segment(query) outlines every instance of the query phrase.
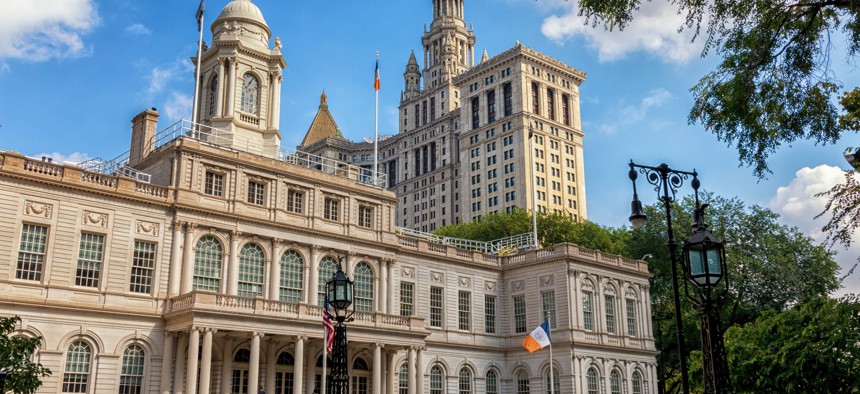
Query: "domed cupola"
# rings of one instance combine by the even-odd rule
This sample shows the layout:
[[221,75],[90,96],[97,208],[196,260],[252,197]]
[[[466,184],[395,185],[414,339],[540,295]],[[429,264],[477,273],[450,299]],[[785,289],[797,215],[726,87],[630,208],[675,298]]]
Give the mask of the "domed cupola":
[[249,45],[268,48],[271,32],[260,9],[249,0],[233,0],[225,6],[211,27],[212,32],[215,39],[221,38],[222,34],[234,36],[238,38],[244,43]]

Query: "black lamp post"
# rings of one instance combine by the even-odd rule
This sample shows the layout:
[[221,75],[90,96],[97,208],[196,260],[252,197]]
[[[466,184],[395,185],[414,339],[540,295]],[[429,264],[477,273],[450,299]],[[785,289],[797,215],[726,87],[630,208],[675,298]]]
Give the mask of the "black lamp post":
[[727,362],[718,312],[723,297],[714,292],[721,281],[728,290],[728,280],[726,276],[726,262],[723,244],[712,234],[707,230],[707,226],[704,221],[704,211],[708,204],[700,205],[697,198],[695,216],[694,233],[684,245],[685,269],[690,280],[698,287],[699,301],[693,300],[702,309],[701,328],[701,334],[703,358],[704,393],[730,393],[730,387]]
[[354,283],[342,270],[342,257],[339,256],[339,260],[337,270],[326,284],[327,301],[334,311],[336,322],[334,326],[334,341],[332,349],[332,364],[330,376],[330,384],[327,389],[327,394],[349,394],[348,355],[348,346],[345,322],[354,314],[354,306],[350,309],[353,304],[353,289]]
[[0,393],[6,393],[6,389],[5,388],[6,384],[7,372],[4,370],[0,369]]
[[638,165],[631,160],[629,164],[630,169],[628,173],[629,178],[633,184],[634,194],[631,206],[632,210],[630,218],[630,222],[634,229],[639,229],[644,225],[647,218],[644,212],[636,190],[636,181],[639,173],[646,175],[646,180],[652,185],[664,207],[667,226],[667,244],[670,256],[670,269],[671,273],[678,349],[679,365],[681,375],[682,393],[689,394],[689,381],[684,349],[685,349],[683,327],[681,318],[680,297],[678,283],[676,250],[678,245],[675,240],[672,226],[671,203],[675,200],[677,189],[681,187],[688,178],[692,177],[691,186],[697,192],[700,185],[696,171],[690,172],[674,170],[664,163],[657,167]]

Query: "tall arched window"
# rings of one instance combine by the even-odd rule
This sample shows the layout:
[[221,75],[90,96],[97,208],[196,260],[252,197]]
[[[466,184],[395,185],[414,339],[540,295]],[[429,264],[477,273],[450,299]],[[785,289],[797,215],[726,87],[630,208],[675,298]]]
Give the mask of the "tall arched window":
[[610,394],[621,394],[621,379],[620,374],[617,370],[613,370],[610,374]]
[[408,394],[408,383],[409,379],[408,372],[408,364],[404,362],[401,365],[399,369],[399,385],[398,394]]
[[209,86],[208,103],[208,115],[214,115],[216,112],[216,98],[218,94],[218,75],[214,75]]
[[302,299],[303,273],[303,260],[300,254],[294,250],[288,250],[282,256],[280,262],[280,285],[279,300],[285,302],[300,303]]
[[634,371],[632,375],[632,394],[644,394],[643,387],[643,381],[641,373],[638,371]]
[[593,367],[588,370],[586,375],[587,387],[587,394],[599,394],[598,387],[598,375],[596,370]]
[[247,349],[240,349],[235,355],[233,359],[232,380],[232,393],[241,394],[248,394],[249,365],[250,357],[250,351]]
[[369,387],[370,369],[364,358],[358,358],[354,360],[352,368],[352,386],[350,390],[352,394],[369,394]]
[[263,295],[263,280],[265,260],[265,254],[262,248],[258,244],[250,243],[243,246],[239,255],[239,266],[238,295],[241,297],[257,297]]
[[468,368],[464,367],[459,371],[458,388],[458,394],[472,394],[473,392],[472,373]]
[[356,266],[354,274],[355,285],[354,286],[354,291],[355,311],[373,312],[373,299],[374,295],[373,286],[373,272],[371,267],[366,263],[362,262]]
[[443,383],[443,372],[442,368],[438,365],[434,365],[431,369],[430,374],[430,394],[444,394]]
[[129,345],[125,350],[123,355],[119,391],[120,394],[140,394],[143,390],[143,380],[145,369],[145,351],[140,345]]
[[259,83],[256,77],[250,73],[246,73],[243,78],[243,83],[241,95],[241,110],[247,113],[258,115],[259,103]]
[[319,296],[318,303],[322,306],[325,300],[326,292],[326,282],[330,280],[332,276],[337,270],[338,262],[333,256],[326,256],[319,262],[318,290]]
[[[548,372],[545,376],[545,388],[546,386],[545,392],[548,394],[560,394],[560,385],[559,372],[557,368],[553,367],[552,370],[552,382],[550,379],[549,370],[546,371]],[[552,391],[549,390],[552,388]]]
[[90,346],[85,341],[75,341],[68,347],[66,362],[64,370],[62,393],[87,393],[91,366],[92,354]]
[[196,247],[194,268],[193,289],[198,290],[218,292],[220,288],[221,267],[222,263],[223,255],[221,243],[214,236],[204,236],[198,240]]
[[486,375],[486,394],[498,394],[498,389],[499,385],[498,376],[497,372],[494,370],[489,370]]
[[294,376],[293,372],[294,364],[294,358],[289,352],[281,352],[276,360],[275,373],[275,394],[293,394],[293,384]]
[[516,394],[530,394],[530,388],[529,379],[527,374],[525,370],[521,370],[517,372],[515,380],[516,388]]

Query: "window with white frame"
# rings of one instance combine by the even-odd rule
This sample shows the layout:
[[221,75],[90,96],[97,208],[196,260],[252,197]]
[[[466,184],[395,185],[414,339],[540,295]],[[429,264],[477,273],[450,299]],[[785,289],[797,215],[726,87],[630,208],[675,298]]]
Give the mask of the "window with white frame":
[[636,300],[628,298],[626,301],[627,323],[627,334],[630,336],[636,336],[636,323],[635,308]]
[[259,107],[259,93],[260,95],[259,83],[256,77],[250,73],[246,73],[243,78],[241,96],[240,100],[241,104],[241,110],[249,114],[258,115]]
[[549,323],[551,328],[553,329],[557,328],[556,321],[555,295],[554,291],[545,291],[541,293],[542,307],[543,312],[545,317],[548,311],[549,313],[550,319]]
[[85,393],[89,392],[89,381],[92,357],[92,352],[90,346],[86,342],[78,340],[72,343],[67,350],[66,361],[64,369],[62,388],[62,393]]
[[458,328],[461,330],[471,330],[471,292],[465,291],[458,291]]
[[368,205],[360,205],[359,207],[358,226],[366,228],[372,228],[373,218],[373,207]]
[[304,193],[300,190],[294,189],[289,189],[287,195],[287,211],[300,214],[304,211],[303,210]]
[[275,367],[275,394],[292,394],[294,390],[294,369],[295,361],[293,355],[287,352],[281,352],[276,360]]
[[209,85],[208,100],[208,115],[214,115],[216,111],[216,98],[218,94],[218,74],[213,75],[211,81]]
[[143,391],[143,386],[145,371],[145,351],[141,346],[134,344],[128,346],[123,353],[121,373],[120,377],[119,394],[141,394]]
[[337,271],[338,263],[334,257],[330,256],[324,256],[319,264],[318,287],[318,305],[323,306],[327,292],[326,283],[331,279],[333,274]]
[[147,294],[151,293],[152,288],[153,276],[155,265],[156,247],[156,243],[135,240],[130,279],[129,291],[136,293],[140,293]]
[[517,372],[515,380],[516,388],[516,394],[530,394],[530,384],[528,376],[525,370],[521,370]]
[[233,359],[232,368],[232,393],[249,394],[248,388],[249,378],[249,373],[250,351],[247,349],[239,349],[236,353]]
[[259,205],[264,205],[265,187],[265,183],[256,181],[248,181],[248,197],[247,201],[252,204]]
[[435,365],[431,368],[430,375],[430,394],[443,394],[443,373],[442,369],[439,365]]
[[196,290],[216,292],[220,291],[221,271],[223,255],[221,243],[213,236],[208,235],[199,239],[196,245],[195,252],[193,287]]
[[610,374],[610,394],[621,394],[621,379],[620,374],[617,370],[613,370]]
[[408,371],[408,363],[402,363],[399,369],[399,374],[398,381],[399,385],[398,390],[398,394],[408,394],[408,384],[409,380]]
[[324,219],[335,221],[339,221],[339,214],[340,200],[336,198],[330,197],[326,197],[324,201]]
[[486,375],[485,385],[486,389],[486,394],[499,394],[499,381],[497,372],[494,370],[489,370]]
[[440,287],[431,287],[430,296],[430,326],[438,328],[442,326],[443,302],[443,289]]
[[615,301],[615,297],[611,295],[605,295],[604,299],[605,305],[606,331],[610,333],[615,333],[615,310],[614,306]]
[[216,172],[207,171],[205,176],[204,189],[204,194],[220,197],[224,194],[223,193],[224,175]]
[[464,367],[460,369],[458,383],[458,394],[472,394],[473,390],[473,384],[472,373],[468,368]]
[[414,284],[409,282],[400,282],[400,316],[412,316],[414,309]]
[[75,280],[77,286],[92,287],[99,288],[100,280],[100,276],[102,268],[105,236],[91,233],[82,233],[80,242],[78,259]]
[[593,330],[593,316],[592,303],[593,293],[588,291],[583,291],[582,294],[583,325],[583,328],[590,331]]
[[243,246],[239,254],[239,264],[238,295],[241,297],[261,297],[263,294],[263,279],[265,263],[265,255],[263,250],[257,243],[249,243]]
[[48,230],[49,227],[25,223],[23,224],[19,248],[16,272],[16,278],[26,280],[41,281],[44,268]]
[[485,295],[485,332],[491,334],[496,333],[496,296],[492,295]]
[[354,270],[354,295],[355,311],[371,312],[374,310],[373,305],[374,296],[373,281],[373,271],[369,264],[362,262],[357,265]]
[[545,388],[546,386],[545,394],[560,394],[560,388],[559,390],[560,382],[559,373],[558,368],[552,367],[552,381],[550,377],[549,369],[545,375]]
[[638,371],[634,371],[632,375],[632,394],[644,394],[643,387],[643,381],[641,373]]
[[513,297],[513,309],[514,321],[515,333],[523,333],[527,331],[526,310],[525,295],[517,295]]
[[593,367],[588,369],[586,376],[587,388],[587,394],[599,394],[598,383],[598,375],[596,370]]
[[303,260],[300,254],[294,250],[288,250],[282,254],[280,262],[280,279],[279,300],[283,302],[298,303],[302,302],[303,276]]

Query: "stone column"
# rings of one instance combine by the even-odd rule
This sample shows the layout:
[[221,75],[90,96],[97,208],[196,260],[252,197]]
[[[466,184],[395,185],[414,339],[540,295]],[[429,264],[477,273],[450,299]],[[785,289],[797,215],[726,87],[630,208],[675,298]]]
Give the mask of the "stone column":
[[[636,317],[636,322],[638,327],[641,327],[641,330],[637,331],[638,336],[645,338],[653,338],[653,326],[648,323],[652,312],[650,302],[650,286],[644,286],[640,294],[640,304],[645,311],[640,310],[640,308],[635,308],[633,313],[637,313]],[[639,312],[645,312],[643,313],[638,313]]]
[[229,63],[230,74],[227,89],[227,116],[230,117],[234,116],[234,112],[237,80],[238,64],[237,59],[234,57],[228,59]]
[[213,335],[215,330],[210,328],[204,329],[202,349],[202,355],[200,363],[200,372],[199,393],[206,394],[210,393],[211,367],[212,355]]
[[259,374],[260,340],[263,335],[265,334],[257,332],[253,332],[251,342],[249,366],[248,390],[258,390]]
[[418,393],[416,385],[417,385],[416,370],[416,352],[414,347],[408,349],[407,358],[408,356],[408,387],[407,394],[414,394]]
[[173,231],[171,247],[171,256],[169,269],[168,286],[168,297],[173,297],[179,294],[182,269],[181,251],[180,240],[182,236],[182,223],[179,221],[174,219],[172,222],[172,227]]
[[174,343],[175,333],[165,331],[164,336],[164,343],[160,384],[160,394],[170,394],[172,390],[171,379],[171,373],[173,369],[171,365],[174,353]]
[[281,100],[281,86],[283,78],[282,73],[279,71],[275,73],[274,79],[275,81],[274,85],[273,104],[270,128],[279,129],[280,120]]
[[226,81],[224,74],[225,74],[225,65],[224,63],[225,59],[219,59],[218,86],[218,91],[216,91],[216,107],[215,116],[220,118],[223,114],[223,98],[225,93],[228,89],[224,85]]
[[307,380],[305,394],[313,394],[314,387],[315,383],[315,379],[316,359],[314,356],[315,352],[313,348],[312,349],[309,342],[308,345],[308,354],[306,358],[306,364],[307,370],[305,374]]
[[280,277],[280,261],[279,256],[280,254],[279,247],[281,240],[276,238],[271,240],[271,251],[270,268],[269,293],[268,298],[275,301],[279,301]]
[[395,388],[399,382],[399,376],[400,370],[395,364],[395,360],[398,352],[394,350],[390,350],[387,355],[387,371],[388,371],[387,375],[388,379],[386,383],[386,394],[395,394]]
[[186,382],[186,393],[193,394],[197,394],[198,360],[200,341],[200,328],[195,327],[190,330],[189,338],[187,362],[186,375],[187,373]]
[[424,364],[423,359],[425,348],[418,348],[417,351],[416,370],[417,368],[416,379],[417,389],[416,394],[424,394]]
[[220,393],[225,394],[230,394],[232,390],[232,370],[233,352],[232,354],[233,346],[233,338],[229,336],[224,338],[224,345],[222,357],[223,362],[222,363],[221,382]]
[[176,355],[174,368],[175,372],[174,383],[174,394],[181,394],[185,392],[184,390],[185,370],[187,359],[186,361],[187,354],[186,349],[188,346],[188,337],[179,332],[179,338],[176,351]]
[[194,245],[193,247],[194,229],[195,225],[192,223],[187,223],[186,226],[185,241],[183,247],[182,277],[181,282],[180,294],[186,294],[192,291],[193,287],[194,259]]
[[237,231],[231,231],[230,246],[230,254],[228,266],[228,275],[226,287],[228,295],[232,295],[234,296],[238,294],[238,279],[239,275],[238,270],[239,269],[238,246],[240,233]]
[[388,260],[388,293],[386,298],[388,304],[387,309],[387,313],[392,314],[399,314],[398,308],[395,302],[394,291],[395,291],[394,284],[394,273],[396,269],[396,262],[393,260]]
[[310,271],[308,277],[308,282],[306,287],[308,294],[308,304],[314,306],[319,305],[318,297],[318,293],[319,259],[319,247],[315,246],[311,246],[310,260]]
[[294,385],[292,394],[301,394],[304,380],[304,366],[305,360],[304,349],[307,338],[301,336],[296,339],[294,357],[294,374],[293,383]]
[[388,284],[388,259],[379,259],[380,270],[379,291],[378,299],[379,297],[378,310],[379,312],[388,314],[389,312],[388,304],[391,297],[389,293],[390,290]]
[[343,269],[347,276],[353,279],[355,278],[354,271],[356,264],[355,259],[356,261],[357,257],[354,253],[347,253],[345,259],[345,265]]
[[382,394],[381,390],[382,372],[382,356],[381,352],[383,345],[379,343],[375,343],[373,349],[373,375],[372,394]]
[[278,341],[273,338],[268,341],[267,351],[268,355],[266,365],[265,393],[275,393],[275,367],[277,360],[278,356],[277,349]]

